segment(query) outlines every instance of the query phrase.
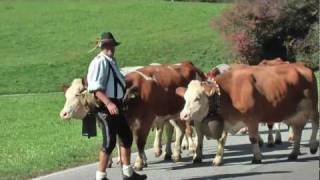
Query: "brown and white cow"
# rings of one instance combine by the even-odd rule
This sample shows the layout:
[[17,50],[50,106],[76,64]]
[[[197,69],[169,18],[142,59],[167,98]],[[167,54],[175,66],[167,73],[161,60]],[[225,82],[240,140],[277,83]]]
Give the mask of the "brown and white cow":
[[[281,134],[280,130],[280,124],[282,123],[278,122],[280,123],[269,123],[268,126],[268,138],[267,147],[273,147],[275,143],[276,144],[281,144],[282,142]],[[279,58],[271,59],[264,59],[257,65],[262,66],[273,66],[285,64],[289,64],[290,62],[284,60],[278,57]],[[244,127],[240,129],[239,133],[242,134],[247,134],[248,132],[248,127]],[[292,142],[293,135],[292,130],[292,128],[289,128],[289,141]],[[273,127],[275,127],[275,139],[273,136]],[[264,122],[263,124],[265,124]]]
[[[127,91],[125,101],[128,107],[126,114],[128,120],[133,130],[138,149],[138,156],[135,163],[135,168],[140,169],[146,165],[144,150],[148,134],[153,124],[161,128],[156,128],[157,130],[161,130],[164,122],[168,121],[175,127],[176,133],[176,139],[172,158],[177,161],[181,158],[181,144],[185,128],[185,123],[179,120],[179,114],[183,107],[184,103],[183,99],[175,94],[175,89],[180,86],[186,87],[191,80],[199,79],[204,79],[204,74],[190,62],[183,62],[178,64],[147,66],[130,73],[125,76],[128,90]],[[160,154],[161,148],[160,139],[156,140],[161,136],[161,132],[157,132],[156,135],[158,134],[155,141],[154,146],[156,153]],[[165,156],[171,156],[171,146],[168,140],[167,143]],[[172,131],[169,131],[169,139],[172,135]]]
[[[280,130],[280,124],[282,123],[278,122],[280,123],[269,123],[268,126],[268,139],[267,146],[269,147],[273,147],[275,143],[276,144],[281,144],[282,142],[281,134]],[[264,66],[274,66],[278,65],[289,64],[290,62],[284,60],[278,57],[279,58],[271,59],[264,59],[257,65]],[[293,128],[289,127],[289,131],[288,140],[289,142],[293,142],[293,134],[292,129]],[[275,139],[273,136],[273,127],[275,127]],[[246,129],[247,132],[247,127],[245,127]]]
[[[146,157],[144,152],[144,148],[150,128],[154,125],[157,131],[154,145],[156,154],[161,155],[161,136],[164,123],[168,122],[175,127],[176,133],[176,141],[174,151],[172,156],[175,161],[181,158],[180,152],[181,153],[180,147],[185,128],[185,122],[179,121],[179,114],[183,107],[184,101],[183,99],[175,94],[175,89],[180,86],[186,87],[191,80],[198,79],[204,79],[204,74],[199,70],[190,62],[183,62],[178,64],[156,65],[152,65],[136,69],[134,71],[127,73],[125,77],[127,86],[127,91],[125,97],[126,110],[125,115],[133,131],[139,152],[135,164],[136,169],[141,170],[146,165]],[[89,110],[89,107],[84,107],[89,104],[84,100],[91,96],[85,91],[84,83],[81,83],[81,79],[76,79],[66,93],[66,103],[60,115],[63,119],[72,117],[83,118]],[[169,131],[166,149],[166,157],[171,156],[171,147],[172,127]]]
[[[296,159],[300,151],[300,143],[302,130],[310,118],[312,125],[312,132],[309,143],[311,154],[316,153],[320,142],[316,139],[319,126],[319,121],[317,85],[314,73],[302,64],[295,63],[293,64],[285,64],[274,66],[250,66],[232,69],[228,72],[222,75],[216,77],[215,81],[191,81],[187,89],[178,88],[177,93],[183,96],[186,102],[183,110],[180,115],[182,120],[195,120],[195,124],[201,124],[205,118],[218,119],[222,119],[224,123],[224,130],[227,131],[236,124],[240,122],[248,126],[249,138],[253,148],[253,163],[261,163],[261,153],[258,144],[258,123],[263,122],[270,123],[283,121],[292,127],[294,132],[294,147],[288,159]],[[197,159],[201,159],[202,145],[201,131],[198,135]],[[224,141],[224,137],[220,141],[220,145],[223,150]],[[214,112],[212,116],[207,117],[210,112]],[[224,150],[217,152],[217,156],[221,156],[220,152]],[[197,132],[202,129],[196,128]]]

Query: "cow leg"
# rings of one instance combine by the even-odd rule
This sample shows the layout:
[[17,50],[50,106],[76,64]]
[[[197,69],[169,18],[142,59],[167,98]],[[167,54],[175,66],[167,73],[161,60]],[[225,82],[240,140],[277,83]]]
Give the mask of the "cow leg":
[[260,134],[258,135],[259,139],[258,141],[259,147],[262,147],[264,143],[264,141]]
[[215,166],[219,166],[223,164],[223,156],[225,143],[227,138],[228,134],[226,130],[224,130],[222,134],[222,137],[216,142],[218,142],[217,151],[216,155],[213,161],[213,165]]
[[107,164],[107,168],[112,168],[113,161],[111,156],[108,160]]
[[261,162],[262,156],[259,145],[258,125],[259,124],[252,121],[251,120],[250,124],[248,122],[248,126],[249,138],[252,145],[252,150],[254,155],[252,161],[253,164],[260,164]]
[[161,156],[162,152],[162,144],[161,142],[163,130],[164,125],[164,121],[162,121],[157,123],[156,122],[155,128],[156,130],[154,144],[154,149],[155,157],[157,157]]
[[196,121],[194,122],[197,136],[197,142],[196,151],[193,158],[193,163],[198,163],[202,162],[202,154],[203,140],[203,136],[201,128],[201,122],[198,122]]
[[172,158],[175,162],[177,162],[181,160],[181,146],[182,140],[184,136],[184,133],[185,127],[182,123],[182,121],[176,121],[172,119],[168,121],[170,122],[170,123],[174,128],[176,133],[175,133],[176,135],[174,147],[174,150]]
[[274,124],[275,126],[275,135],[276,133],[275,140],[275,144],[282,144],[281,131],[280,126],[280,122]]
[[293,128],[293,138],[294,140],[293,149],[288,158],[290,160],[296,160],[297,158],[300,153],[300,145],[302,130],[303,128],[299,126],[295,126],[291,127]]
[[273,132],[273,125],[275,124],[271,123],[269,124],[268,125],[268,140],[267,147],[273,147],[275,142],[274,143]]
[[182,150],[187,150],[189,146],[189,144],[187,134],[185,134],[182,141],[182,145],[181,146]]
[[148,125],[143,128],[139,128],[136,132],[136,139],[138,151],[138,154],[136,160],[134,164],[134,168],[138,171],[142,170],[144,168],[142,167],[147,167],[147,161],[146,156],[144,150],[148,134],[151,127],[151,125]]
[[290,143],[294,143],[294,135],[292,126],[288,125],[288,140]]
[[[118,164],[122,163],[121,162],[120,155],[120,141],[119,143],[120,140],[118,136],[117,137],[117,141],[116,145],[118,154],[117,163]],[[110,157],[110,159],[111,159],[111,158]],[[110,167],[111,167],[111,166],[110,165]]]
[[165,127],[166,139],[166,144],[165,153],[164,160],[171,160],[172,158],[172,152],[171,145],[173,133],[173,126],[169,123],[165,123]]
[[186,126],[185,131],[185,137],[187,138],[188,144],[188,148],[189,152],[193,154],[194,153],[195,153],[196,146],[193,140],[192,135],[192,128],[189,121],[188,121],[186,122],[185,123]]
[[198,138],[196,132],[193,138],[192,136],[192,139],[194,143],[194,154],[197,146]]

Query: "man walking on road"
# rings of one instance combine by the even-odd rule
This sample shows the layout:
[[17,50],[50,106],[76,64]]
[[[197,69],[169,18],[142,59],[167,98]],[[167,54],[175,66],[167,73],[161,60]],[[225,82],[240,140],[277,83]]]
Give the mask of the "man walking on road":
[[99,162],[98,169],[96,173],[96,180],[107,180],[106,167],[107,169],[107,163],[116,143],[116,136],[118,135],[120,139],[120,154],[122,165],[123,180],[143,180],[148,177],[145,175],[140,175],[135,172],[130,164],[131,147],[133,139],[131,131],[122,111],[122,99],[125,93],[125,81],[120,71],[114,56],[115,52],[115,47],[119,45],[120,43],[116,41],[111,32],[103,32],[98,43],[98,47],[100,47],[101,51],[92,61],[89,66],[87,78],[88,84],[88,91],[94,93],[95,97],[102,102],[103,106],[99,108],[98,114],[98,118],[102,126],[103,143],[99,155]]

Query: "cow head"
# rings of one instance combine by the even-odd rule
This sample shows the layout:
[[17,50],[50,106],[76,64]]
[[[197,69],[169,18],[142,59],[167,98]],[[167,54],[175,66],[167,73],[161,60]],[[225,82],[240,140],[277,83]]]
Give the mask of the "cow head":
[[202,120],[208,115],[209,111],[210,101],[216,91],[216,87],[214,83],[212,83],[205,81],[201,82],[197,80],[194,80],[189,83],[188,88],[180,87],[176,89],[176,93],[180,96],[184,97],[185,101],[185,105],[183,109],[180,114],[180,118],[183,120],[196,120],[200,121]]
[[71,118],[82,119],[86,116],[89,111],[89,109],[85,107],[86,106],[82,103],[86,90],[82,79],[74,79],[70,87],[66,89],[65,94],[66,101],[64,105],[64,108],[61,110],[60,115],[61,119],[66,120],[70,119]]

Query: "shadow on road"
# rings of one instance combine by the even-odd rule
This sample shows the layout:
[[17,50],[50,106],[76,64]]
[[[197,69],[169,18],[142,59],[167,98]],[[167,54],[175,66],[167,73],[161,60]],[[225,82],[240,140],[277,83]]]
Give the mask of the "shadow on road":
[[[267,134],[270,132],[267,130],[259,130],[259,134]],[[288,129],[280,129],[280,132],[284,133],[282,132],[288,132]],[[303,130],[308,130],[312,129],[312,127],[304,127]],[[241,134],[235,134],[237,135],[233,135],[236,136],[244,136]]]
[[182,180],[214,180],[226,178],[233,178],[242,177],[258,175],[271,174],[289,173],[292,171],[271,171],[269,172],[252,172],[242,173],[228,174],[216,175],[212,176],[200,177],[196,177],[185,179]]
[[[251,157],[252,153],[251,148],[252,148],[251,144],[240,144],[236,145],[231,145],[225,146],[225,150],[226,150],[223,156],[229,158],[224,160],[226,162],[232,161],[237,159],[238,158],[231,158],[231,159],[228,157],[232,157],[237,156],[235,157],[242,156],[242,157],[238,159],[241,161],[251,161]],[[261,149],[262,153],[264,153],[286,149],[288,149],[291,145],[290,143],[286,142],[283,143],[270,148],[266,146],[266,143]],[[212,152],[212,154],[203,154],[203,160],[209,159],[213,159],[215,156],[215,148],[211,148],[206,150],[209,152]],[[192,156],[190,155],[187,157],[183,157],[180,162],[192,162]],[[168,162],[172,162],[172,160],[160,160],[162,161],[158,161],[149,163],[150,164],[159,164]],[[283,155],[278,155],[281,156],[276,158],[281,158],[289,155],[290,154],[287,154]],[[245,155],[248,155],[245,157],[243,157]],[[276,156],[275,154],[273,157]]]
[[[287,154],[276,154],[274,155],[267,155],[263,156],[262,163],[263,164],[271,164],[280,163],[291,162],[285,157],[287,157]],[[224,165],[222,166],[231,166],[235,165],[234,163],[246,165],[251,165],[251,158],[253,157],[249,156],[251,157],[240,157],[225,159],[224,161]],[[211,161],[207,161],[197,164],[193,164],[191,161],[189,164],[185,164],[181,166],[166,168],[162,168],[164,169],[177,170],[191,168],[195,168],[212,166],[214,168]],[[315,157],[307,157],[298,159],[293,162],[305,162],[310,161],[319,160],[319,157],[313,156]],[[272,159],[273,157],[273,161],[268,159]],[[281,158],[285,158],[286,159],[279,159]],[[248,163],[243,163],[243,162],[247,162]]]

